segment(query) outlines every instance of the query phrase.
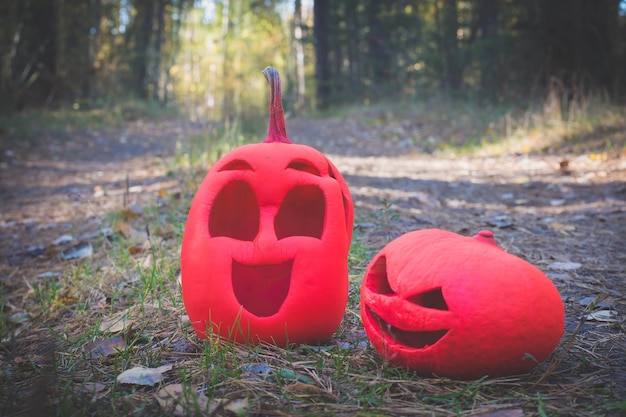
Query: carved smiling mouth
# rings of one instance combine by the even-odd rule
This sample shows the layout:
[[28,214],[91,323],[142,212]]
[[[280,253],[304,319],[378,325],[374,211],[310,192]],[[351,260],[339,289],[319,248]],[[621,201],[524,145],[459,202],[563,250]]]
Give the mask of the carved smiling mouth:
[[366,312],[371,323],[376,323],[378,331],[382,334],[385,339],[390,339],[401,345],[417,349],[422,349],[435,344],[448,333],[449,329],[436,330],[432,331],[406,331],[398,328],[387,323],[370,308],[366,306]]
[[289,291],[293,264],[293,260],[279,264],[263,265],[248,265],[242,264],[233,260],[232,265],[232,281],[234,293],[237,300],[243,307],[244,309],[258,317],[267,317],[276,314],[280,309],[284,302]]

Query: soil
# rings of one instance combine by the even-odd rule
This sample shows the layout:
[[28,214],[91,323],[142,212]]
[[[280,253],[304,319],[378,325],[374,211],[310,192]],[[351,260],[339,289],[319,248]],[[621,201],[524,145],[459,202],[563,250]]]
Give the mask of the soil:
[[176,181],[167,175],[167,163],[175,152],[177,144],[185,140],[192,134],[199,132],[199,128],[178,121],[146,122],[140,120],[128,124],[122,129],[112,129],[104,131],[86,131],[49,134],[30,142],[6,142],[0,156],[0,196],[2,211],[0,218],[0,252],[4,285],[12,285],[7,276],[19,275],[18,280],[33,278],[42,266],[47,271],[51,266],[45,260],[58,258],[49,254],[55,240],[68,232],[81,237],[96,233],[103,217],[110,211],[151,199],[161,189],[175,186]]
[[[536,265],[550,277],[562,295],[566,311],[565,341],[571,336],[576,342],[569,346],[568,367],[588,356],[599,359],[576,375],[564,373],[563,378],[582,378],[593,374],[594,384],[610,384],[617,398],[626,398],[626,283],[626,155],[573,154],[564,149],[560,153],[510,154],[496,156],[438,155],[419,153],[419,146],[409,141],[384,139],[386,126],[373,127],[353,121],[293,119],[287,125],[292,142],[308,144],[324,152],[343,174],[350,187],[356,208],[355,239],[373,254],[393,238],[414,229],[439,228],[470,236],[484,229],[492,230],[502,248]],[[67,233],[85,239],[97,232],[106,213],[147,200],[154,200],[161,190],[178,187],[178,179],[168,174],[168,163],[175,154],[177,144],[200,132],[199,127],[173,120],[132,122],[119,129],[51,134],[28,143],[5,143],[0,158],[0,282],[7,317],[19,311],[31,283],[43,274],[63,270],[64,266],[57,255],[61,243],[54,241]],[[581,318],[588,320],[572,335]]]

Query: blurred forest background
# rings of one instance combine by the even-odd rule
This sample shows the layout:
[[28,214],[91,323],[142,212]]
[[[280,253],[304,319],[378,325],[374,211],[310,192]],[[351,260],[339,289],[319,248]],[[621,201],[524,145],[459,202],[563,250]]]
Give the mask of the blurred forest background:
[[180,110],[196,121],[235,120],[257,117],[266,113],[268,90],[260,71],[272,64],[282,73],[286,107],[294,113],[352,103],[367,104],[386,99],[421,99],[435,94],[494,103],[526,102],[544,99],[551,88],[558,88],[564,98],[574,100],[578,95],[599,94],[615,103],[626,100],[626,0],[201,0],[3,0],[0,4],[0,113],[7,115],[35,108],[72,108],[82,110],[106,106],[123,99],[141,100]]

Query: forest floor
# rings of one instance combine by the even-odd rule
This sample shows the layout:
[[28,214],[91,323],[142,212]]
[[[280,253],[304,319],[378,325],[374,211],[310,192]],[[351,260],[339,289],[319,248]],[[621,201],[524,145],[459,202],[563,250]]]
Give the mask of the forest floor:
[[[593,149],[579,150],[564,142],[552,150],[532,149],[525,152],[426,153],[418,143],[402,139],[409,124],[366,124],[355,120],[295,119],[287,122],[291,142],[308,144],[324,152],[341,171],[349,185],[355,205],[355,230],[350,258],[351,299],[345,319],[335,337],[323,348],[230,347],[223,349],[201,344],[186,323],[177,280],[179,246],[188,205],[204,173],[180,167],[180,154],[191,138],[201,135],[199,127],[173,120],[128,122],[121,129],[83,130],[46,135],[29,142],[3,142],[0,157],[0,289],[2,297],[0,328],[0,415],[87,415],[194,415],[427,415],[463,415],[500,417],[547,415],[626,415],[626,153],[619,151],[609,154]],[[424,377],[386,366],[369,344],[358,322],[358,287],[367,262],[392,239],[407,231],[436,227],[469,236],[489,228],[502,248],[538,266],[556,284],[565,305],[566,323],[562,342],[546,363],[527,375],[466,382]],[[161,368],[163,381],[149,385],[116,383],[116,375],[136,365],[155,368],[172,365],[175,369]],[[198,408],[187,408],[176,389],[184,390]],[[588,140],[603,142],[601,130]],[[626,136],[626,125],[611,134]]]

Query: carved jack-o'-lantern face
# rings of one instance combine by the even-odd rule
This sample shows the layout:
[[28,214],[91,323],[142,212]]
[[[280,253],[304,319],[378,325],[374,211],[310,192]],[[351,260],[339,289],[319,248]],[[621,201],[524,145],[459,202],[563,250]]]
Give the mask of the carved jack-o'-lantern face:
[[432,229],[408,233],[396,239],[379,252],[367,268],[361,290],[361,315],[366,332],[373,345],[384,358],[394,365],[410,368],[420,373],[466,379],[523,373],[533,368],[547,357],[556,346],[563,332],[564,312],[560,295],[549,279],[538,269],[521,259],[506,253],[496,244],[492,232],[482,231],[472,239],[442,230]]
[[[308,146],[292,144],[285,140],[273,140],[277,132],[273,131],[276,95],[281,91],[275,85],[277,74],[272,73],[268,78],[272,87],[272,104],[270,134],[264,143],[241,146],[225,156],[212,167],[195,196],[189,214],[183,240],[181,260],[183,299],[192,324],[199,335],[205,338],[207,331],[238,342],[255,343],[263,341],[284,345],[288,343],[316,343],[328,339],[339,325],[344,313],[348,295],[347,258],[352,233],[353,205],[347,185],[338,170],[323,154]],[[284,132],[281,110],[277,133]]]

